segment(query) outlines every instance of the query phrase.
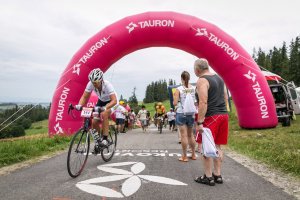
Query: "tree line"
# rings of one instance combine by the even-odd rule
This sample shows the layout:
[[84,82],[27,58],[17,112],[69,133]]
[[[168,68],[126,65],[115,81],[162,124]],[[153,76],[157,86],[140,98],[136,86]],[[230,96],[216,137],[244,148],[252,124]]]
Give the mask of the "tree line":
[[161,102],[165,100],[169,99],[168,86],[172,85],[176,85],[176,84],[175,80],[169,79],[168,85],[167,82],[164,78],[164,80],[161,80],[153,82],[146,87],[145,96],[144,100],[142,101],[145,103]]
[[[27,105],[23,107],[19,107],[18,105],[15,105],[15,107],[10,109],[7,109],[1,112],[0,113],[0,139],[3,138],[13,137],[24,136],[25,134],[25,129],[26,129],[30,128],[32,123],[34,122],[41,121],[45,119],[48,119],[49,112],[50,110],[50,106],[46,108],[40,105]],[[7,125],[12,122],[14,122],[8,126],[9,127],[3,128]]]
[[286,80],[290,81],[294,81],[295,84],[299,86],[300,84],[300,37],[298,36],[291,41],[288,46],[285,41],[281,47],[275,47],[267,52],[264,52],[260,47],[257,52],[254,48],[252,56],[258,65],[274,73],[279,75]]

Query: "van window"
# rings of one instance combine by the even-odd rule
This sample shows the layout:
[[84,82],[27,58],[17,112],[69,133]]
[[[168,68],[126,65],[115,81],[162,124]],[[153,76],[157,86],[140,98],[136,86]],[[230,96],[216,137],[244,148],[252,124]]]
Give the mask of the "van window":
[[292,100],[296,100],[297,99],[297,95],[295,89],[291,88],[289,88],[289,89],[291,96]]

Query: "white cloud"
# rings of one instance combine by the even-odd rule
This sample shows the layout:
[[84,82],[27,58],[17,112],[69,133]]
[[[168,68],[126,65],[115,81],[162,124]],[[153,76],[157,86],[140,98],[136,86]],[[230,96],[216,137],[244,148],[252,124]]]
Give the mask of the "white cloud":
[[[12,101],[16,99],[42,99],[50,101],[60,76],[72,57],[89,38],[107,26],[125,17],[149,11],[173,11],[195,16],[214,24],[232,36],[251,54],[253,48],[261,47],[266,51],[275,46],[281,46],[284,40],[288,43],[300,33],[298,9],[300,4],[298,0],[289,0],[280,2],[268,1],[246,1],[230,0],[221,2],[193,0],[188,1],[176,0],[150,0],[128,1],[118,0],[102,1],[96,0],[84,1],[62,0],[46,1],[30,0],[26,1],[16,0],[0,1],[0,71],[0,88],[1,96],[0,101]],[[109,69],[106,75],[113,83],[119,94],[129,98],[134,87],[137,86],[137,94],[140,101],[144,97],[145,87],[152,81],[172,78],[179,82],[179,77],[182,70],[187,69],[192,73],[192,63],[196,57],[181,51],[168,48],[152,48],[135,52],[121,59]],[[15,74],[19,72],[21,74],[16,78]],[[15,84],[21,80],[22,84]]]

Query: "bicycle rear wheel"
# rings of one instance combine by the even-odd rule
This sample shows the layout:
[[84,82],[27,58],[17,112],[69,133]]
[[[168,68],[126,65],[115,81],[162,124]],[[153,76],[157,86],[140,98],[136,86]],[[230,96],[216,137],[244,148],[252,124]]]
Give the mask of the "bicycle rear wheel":
[[67,160],[67,167],[69,175],[74,178],[80,175],[83,170],[87,160],[89,154],[90,140],[89,134],[82,128],[80,128],[73,137],[69,147],[68,155]]
[[108,147],[102,149],[101,152],[101,156],[104,161],[107,162],[111,160],[115,152],[117,144],[117,132],[114,126],[110,126],[109,130],[108,141]]

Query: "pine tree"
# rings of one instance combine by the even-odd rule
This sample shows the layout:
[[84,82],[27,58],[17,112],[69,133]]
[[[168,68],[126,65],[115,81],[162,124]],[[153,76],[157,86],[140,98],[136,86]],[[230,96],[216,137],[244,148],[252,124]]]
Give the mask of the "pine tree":
[[290,56],[289,73],[289,78],[292,82],[293,80],[295,84],[298,85],[300,84],[300,52],[299,50],[300,46],[299,37],[296,37],[295,42],[293,41],[291,42],[290,49]]
[[131,108],[133,108],[137,106],[138,104],[137,98],[135,93],[136,89],[136,87],[134,87],[132,94],[131,98],[130,96],[128,102]]
[[288,77],[289,67],[289,61],[287,49],[286,44],[284,41],[282,48],[281,49],[281,56],[280,54],[281,60],[282,73],[281,76],[285,79],[289,78]]

